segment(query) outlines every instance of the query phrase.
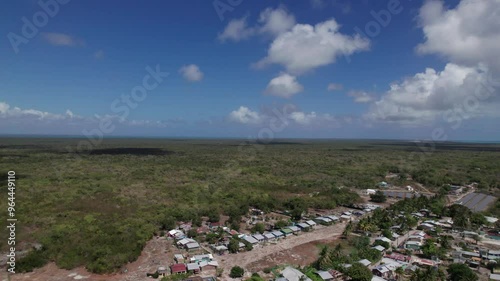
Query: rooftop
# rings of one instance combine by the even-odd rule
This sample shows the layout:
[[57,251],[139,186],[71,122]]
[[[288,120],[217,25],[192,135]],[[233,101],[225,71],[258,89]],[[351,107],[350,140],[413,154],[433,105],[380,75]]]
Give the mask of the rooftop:
[[317,271],[319,272],[315,272],[324,280],[327,280],[335,278],[327,271]]

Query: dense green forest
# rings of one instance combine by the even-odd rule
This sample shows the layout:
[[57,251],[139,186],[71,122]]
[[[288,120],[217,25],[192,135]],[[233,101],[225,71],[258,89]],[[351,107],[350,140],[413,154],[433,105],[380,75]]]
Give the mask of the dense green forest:
[[[219,214],[229,215],[232,221],[238,221],[250,205],[264,210],[288,210],[296,214],[308,208],[333,208],[339,205],[357,202],[359,197],[351,188],[372,188],[390,172],[399,173],[401,177],[389,180],[395,184],[406,184],[409,177],[438,192],[447,184],[467,184],[476,181],[482,191],[497,194],[500,180],[500,145],[452,143],[442,143],[425,146],[409,142],[383,141],[311,140],[277,140],[267,144],[250,143],[236,140],[130,139],[109,139],[94,147],[85,146],[77,139],[2,138],[0,142],[0,185],[6,186],[7,171],[14,170],[17,176],[16,209],[19,226],[17,239],[27,247],[40,244],[41,248],[22,259],[18,269],[28,270],[52,260],[64,269],[84,265],[91,271],[99,273],[116,271],[124,264],[137,258],[145,243],[156,232],[174,227],[175,221],[191,221],[199,225],[201,215],[217,220]],[[0,207],[6,209],[8,189],[4,188]],[[7,232],[0,232],[0,239],[5,241]],[[7,212],[1,212],[0,219],[5,221]],[[500,207],[491,211],[498,214]]]

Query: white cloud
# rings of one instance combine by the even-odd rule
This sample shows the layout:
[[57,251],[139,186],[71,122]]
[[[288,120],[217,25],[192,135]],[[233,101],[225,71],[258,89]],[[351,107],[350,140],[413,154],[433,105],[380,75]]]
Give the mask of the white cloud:
[[259,20],[261,27],[259,28],[259,32],[266,33],[276,36],[291,29],[295,24],[295,17],[287,12],[283,7],[281,7],[276,9],[268,8],[261,12]]
[[198,66],[194,64],[189,64],[191,65],[186,65],[182,67],[179,69],[179,73],[181,73],[186,80],[193,82],[201,81],[203,79],[204,75],[201,71]]
[[327,90],[330,91],[334,91],[341,90],[343,89],[343,85],[342,84],[334,83],[330,83],[329,85],[328,83]]
[[250,38],[251,36],[255,34],[255,29],[248,26],[247,21],[247,15],[244,18],[231,20],[225,28],[223,32],[218,34],[218,39],[223,42],[227,40],[231,40],[236,42]]
[[431,68],[427,68],[425,72],[419,73],[400,82],[391,84],[389,91],[384,94],[381,99],[375,102],[367,115],[368,118],[376,120],[406,123],[423,123],[434,120],[445,113],[451,111],[462,110],[464,117],[471,117],[490,114],[491,102],[485,102],[491,98],[498,95],[498,90],[494,89],[490,80],[488,70],[482,67],[467,67],[449,63],[440,73]]
[[72,36],[66,34],[60,33],[48,33],[45,32],[41,33],[43,39],[50,44],[56,46],[68,46],[72,47],[74,46],[83,45],[83,41]]
[[282,33],[291,29],[295,24],[295,17],[287,12],[285,8],[282,6],[275,9],[268,8],[261,12],[259,16],[258,23],[253,26],[249,26],[248,21],[248,16],[244,16],[243,18],[231,20],[225,28],[224,31],[218,34],[218,39],[223,42],[230,40],[236,42],[244,40],[259,34],[268,34],[274,37]]
[[319,23],[314,26],[307,24],[297,24],[289,31],[281,34],[274,40],[269,48],[267,57],[255,64],[258,68],[271,64],[280,64],[284,66],[288,72],[295,74],[301,74],[319,67],[334,63],[339,56],[348,56],[360,51],[368,50],[370,45],[369,40],[361,37],[357,34],[353,36],[346,35],[339,32],[340,27],[334,19]]
[[179,119],[167,120],[126,120],[117,115],[96,115],[88,117],[79,116],[68,109],[64,114],[54,113],[32,109],[24,109],[17,107],[12,107],[8,104],[4,102],[0,102],[0,129],[8,128],[17,130],[28,130],[27,133],[33,133],[27,129],[38,130],[48,130],[48,132],[59,131],[63,133],[72,132],[77,133],[81,133],[83,129],[87,129],[100,128],[101,121],[111,121],[113,126],[130,127],[128,126],[141,127],[148,127],[163,128],[172,127],[185,121]]
[[67,110],[65,114],[56,114],[42,111],[33,109],[22,109],[18,107],[12,107],[8,104],[4,102],[0,102],[0,119],[8,119],[12,120],[13,119],[30,121],[28,120],[42,120],[47,121],[71,119],[76,118],[81,118],[74,115],[71,111]]
[[313,121],[318,117],[315,112],[307,113],[296,111],[298,112],[292,112],[289,116],[289,118],[295,121],[296,123],[304,125],[309,124]]
[[373,95],[363,91],[350,91],[348,94],[348,96],[353,97],[355,102],[358,103],[368,103],[373,101],[374,99]]
[[500,75],[500,59],[497,49],[500,44],[500,21],[498,20],[500,12],[500,2],[495,0],[462,0],[453,8],[446,8],[442,1],[429,0],[421,8],[419,14],[420,25],[424,33],[425,41],[417,46],[416,51],[422,54],[438,54],[450,61],[441,72],[428,68],[423,72],[404,79],[400,82],[392,84],[389,91],[383,95],[381,99],[374,104],[366,116],[370,119],[403,123],[418,124],[438,120],[449,122],[454,118],[465,119],[477,117],[498,116],[499,96],[499,83],[495,82]]
[[441,1],[432,0],[425,3],[420,10],[419,16],[420,22],[425,38],[425,42],[417,46],[417,52],[424,54],[438,54],[447,58],[453,63],[460,64],[473,67],[480,63],[486,64],[497,72],[500,72],[500,57],[498,54],[498,46],[500,46],[500,1],[496,0],[462,0],[454,9],[447,9]]
[[338,128],[343,120],[337,118],[329,114],[319,114],[315,112],[304,112],[299,110],[295,105],[287,104],[282,107],[265,110],[260,112],[254,111],[245,106],[241,106],[236,110],[232,111],[227,118],[232,122],[249,125],[256,125],[254,124],[267,125],[272,124],[276,125],[276,122],[281,122],[287,126],[291,125],[310,128],[314,127],[319,128]]
[[262,122],[262,117],[258,112],[250,110],[249,108],[244,106],[240,106],[239,109],[232,111],[229,115],[229,119],[234,122],[245,124],[257,124],[261,122]]
[[283,73],[278,76],[272,79],[269,83],[264,93],[271,95],[285,98],[289,98],[298,93],[303,91],[303,86],[297,82],[296,77],[286,73]]

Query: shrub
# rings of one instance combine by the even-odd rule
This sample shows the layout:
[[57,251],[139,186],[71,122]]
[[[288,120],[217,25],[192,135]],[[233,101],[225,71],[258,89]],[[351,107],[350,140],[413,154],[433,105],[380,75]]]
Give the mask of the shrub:
[[236,278],[243,277],[244,273],[244,269],[238,266],[234,266],[236,267],[232,267],[229,276],[232,278]]

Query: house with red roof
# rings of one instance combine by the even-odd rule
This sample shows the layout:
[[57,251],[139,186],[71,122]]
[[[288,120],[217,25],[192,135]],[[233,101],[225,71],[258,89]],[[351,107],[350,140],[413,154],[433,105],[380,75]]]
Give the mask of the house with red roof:
[[177,264],[175,264],[171,266],[170,265],[171,273],[172,274],[178,274],[187,273],[187,268],[185,264],[181,263]]

